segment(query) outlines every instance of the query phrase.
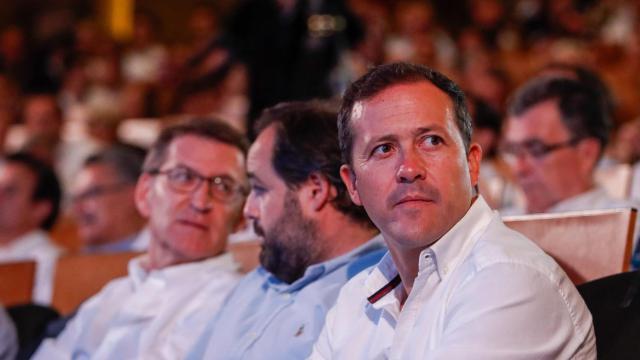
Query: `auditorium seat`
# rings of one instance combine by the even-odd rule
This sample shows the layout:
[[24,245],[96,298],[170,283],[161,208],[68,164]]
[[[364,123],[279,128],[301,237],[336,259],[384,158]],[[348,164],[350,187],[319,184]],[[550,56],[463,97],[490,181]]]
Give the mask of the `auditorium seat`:
[[640,355],[640,342],[638,338],[640,331],[640,271],[617,274],[580,285],[578,289],[592,314],[596,339],[598,358],[602,360],[611,359],[633,359]]
[[32,295],[35,278],[36,263],[33,261],[22,261],[18,262],[0,263],[0,303],[7,307],[22,304],[30,303],[32,299]]
[[634,226],[638,210],[628,208],[624,209],[596,210],[549,214],[538,214],[504,217],[503,219],[507,226],[522,233],[536,243],[557,261],[576,285],[599,278],[629,270],[632,249]]
[[123,253],[79,255],[69,255],[59,258],[56,267],[52,304],[62,315],[66,315],[72,312],[84,301],[99,291],[106,283],[115,278],[127,275],[127,265],[130,259],[140,254],[136,252],[125,252]]

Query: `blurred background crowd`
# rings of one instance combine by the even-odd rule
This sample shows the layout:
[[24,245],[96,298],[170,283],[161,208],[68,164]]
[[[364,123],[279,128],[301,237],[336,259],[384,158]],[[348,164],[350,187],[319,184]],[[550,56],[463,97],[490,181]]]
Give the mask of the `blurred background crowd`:
[[[620,163],[634,164],[640,156],[640,126],[638,102],[640,95],[640,4],[633,1],[611,0],[435,0],[431,1],[349,0],[259,0],[185,1],[105,0],[92,2],[65,0],[43,2],[35,1],[3,2],[0,9],[0,150],[29,152],[55,167],[66,195],[87,156],[112,145],[124,143],[145,148],[162,126],[186,115],[212,115],[226,121],[251,136],[252,120],[266,107],[282,101],[340,97],[346,86],[373,65],[404,60],[436,68],[460,84],[467,94],[475,123],[475,135],[489,161],[495,156],[508,96],[524,81],[544,69],[563,72],[563,64],[579,65],[596,73],[608,88],[614,126],[601,166]],[[495,208],[512,205],[501,198],[505,190],[489,186],[485,191]],[[491,170],[508,179],[508,170],[497,161]],[[507,196],[509,202],[517,201],[517,196]]]

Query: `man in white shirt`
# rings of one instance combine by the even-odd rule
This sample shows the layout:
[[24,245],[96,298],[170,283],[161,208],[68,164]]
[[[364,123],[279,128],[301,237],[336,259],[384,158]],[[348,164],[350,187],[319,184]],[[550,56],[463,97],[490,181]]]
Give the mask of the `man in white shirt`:
[[246,188],[245,159],[247,144],[242,136],[225,124],[206,120],[194,120],[166,128],[152,147],[145,161],[135,194],[135,201],[142,215],[148,218],[151,237],[148,253],[131,261],[129,265],[129,276],[112,281],[98,294],[83,304],[75,317],[57,339],[44,341],[34,358],[47,359],[89,358],[96,359],[174,359],[183,357],[205,325],[205,321],[215,312],[240,277],[229,254],[224,254],[227,238],[239,222]]
[[594,184],[594,171],[608,141],[610,126],[609,113],[600,98],[600,93],[577,80],[544,75],[529,81],[517,91],[509,105],[508,117],[505,126],[501,153],[513,172],[518,184],[522,189],[526,199],[525,209],[505,209],[504,214],[555,212],[561,211],[594,209],[621,206],[622,203],[607,195],[604,190]]
[[507,228],[481,197],[476,195],[481,149],[470,141],[471,128],[463,94],[453,82],[437,72],[420,66],[400,63],[378,66],[352,84],[345,94],[339,117],[340,140],[344,163],[340,173],[355,203],[362,204],[381,232],[390,251],[375,267],[358,275],[344,286],[335,306],[329,311],[325,326],[314,348],[313,359],[514,359],[595,358],[595,344],[591,316],[574,286],[555,262],[525,237]]
[[32,260],[36,260],[36,273],[32,298],[34,302],[45,305],[51,303],[53,277],[56,260],[62,251],[50,239],[47,233],[55,223],[59,212],[61,197],[61,189],[55,173],[50,167],[31,155],[24,153],[14,153],[0,159],[0,262],[6,262]]
[[[634,207],[638,208],[639,204],[632,201],[620,200],[611,196],[594,182],[594,172],[609,138],[610,123],[609,112],[600,92],[580,81],[566,78],[543,75],[531,80],[518,89],[510,103],[504,131],[504,139],[501,150],[506,163],[510,166],[516,181],[523,191],[526,201],[525,208],[508,208],[501,211],[502,215],[513,215],[527,213],[551,213],[582,210]],[[632,264],[636,267],[640,266],[640,257],[637,253]]]

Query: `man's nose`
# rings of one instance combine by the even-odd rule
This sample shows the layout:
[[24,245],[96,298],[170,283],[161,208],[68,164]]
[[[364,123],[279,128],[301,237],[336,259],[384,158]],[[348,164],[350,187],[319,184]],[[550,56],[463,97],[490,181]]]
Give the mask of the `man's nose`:
[[530,155],[523,151],[513,155],[510,157],[508,163],[511,168],[512,173],[518,176],[526,175],[531,171],[532,167],[532,162],[531,164],[532,159]]
[[250,219],[254,220],[258,218],[258,209],[253,191],[251,191],[247,197],[243,208],[243,214],[246,219]]
[[204,181],[199,184],[199,185],[193,192],[191,195],[191,204],[194,209],[200,212],[207,212],[211,210],[213,206],[213,197],[210,188],[210,184]]
[[402,183],[409,182],[413,182],[420,179],[424,180],[426,177],[426,167],[423,159],[414,151],[407,151],[403,156],[400,163],[397,171],[396,176],[397,181]]

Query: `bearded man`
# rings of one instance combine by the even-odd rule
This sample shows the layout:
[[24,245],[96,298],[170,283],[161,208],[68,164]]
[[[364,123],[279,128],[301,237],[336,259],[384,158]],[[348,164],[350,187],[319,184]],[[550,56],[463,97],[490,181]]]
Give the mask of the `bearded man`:
[[277,105],[264,111],[256,124],[257,139],[250,148],[247,165],[251,190],[244,207],[244,216],[253,221],[256,233],[264,239],[260,256],[261,266],[246,276],[227,299],[191,353],[191,359],[302,359],[309,355],[324,323],[325,315],[334,302],[342,285],[360,271],[376,263],[385,252],[380,238],[375,238],[377,231],[362,208],[353,204],[339,175],[341,161],[336,120],[337,112],[327,104],[316,102],[296,102]]

